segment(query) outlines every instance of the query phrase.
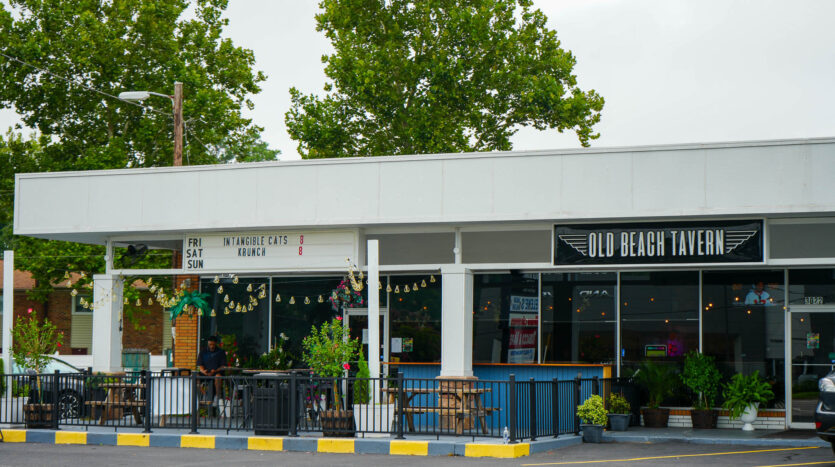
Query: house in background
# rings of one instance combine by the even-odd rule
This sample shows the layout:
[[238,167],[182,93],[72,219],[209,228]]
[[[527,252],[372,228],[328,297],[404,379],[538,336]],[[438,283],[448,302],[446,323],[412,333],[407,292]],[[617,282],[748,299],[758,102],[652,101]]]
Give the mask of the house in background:
[[[71,290],[64,284],[58,284],[45,302],[30,299],[27,292],[35,287],[36,281],[29,272],[16,270],[14,276],[14,319],[25,315],[30,308],[37,313],[39,317],[49,319],[64,336],[63,344],[59,350],[59,358],[79,368],[92,367],[92,355],[93,311],[80,305],[83,298],[92,301],[92,291],[88,294],[71,295]],[[126,349],[147,349],[151,354],[151,368],[161,368],[165,366],[165,353],[172,348],[171,325],[168,313],[157,304],[147,305],[147,299],[150,295],[145,284],[141,282],[140,287],[143,291],[142,313],[137,314],[137,321],[133,323],[126,319],[123,322],[122,347]],[[3,261],[0,259],[0,321],[4,312],[2,297],[6,292],[3,288]],[[0,345],[2,345],[2,335],[0,335]]]

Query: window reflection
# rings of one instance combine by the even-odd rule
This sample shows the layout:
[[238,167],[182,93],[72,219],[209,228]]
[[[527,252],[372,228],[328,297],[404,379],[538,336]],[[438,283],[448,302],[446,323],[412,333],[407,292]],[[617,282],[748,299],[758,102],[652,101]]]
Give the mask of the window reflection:
[[473,345],[473,363],[537,363],[536,354],[538,335],[538,291],[539,273],[530,274],[514,273],[512,274],[483,274],[474,276]]

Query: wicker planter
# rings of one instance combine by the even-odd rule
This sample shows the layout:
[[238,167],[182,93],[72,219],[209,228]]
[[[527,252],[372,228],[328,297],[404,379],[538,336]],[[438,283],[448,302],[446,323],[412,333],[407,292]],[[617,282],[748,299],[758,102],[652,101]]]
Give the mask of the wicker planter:
[[53,404],[26,404],[24,407],[24,417],[27,428],[53,428]]
[[319,414],[321,426],[322,426],[323,436],[328,437],[354,437],[355,433],[353,410],[327,410]]
[[690,412],[692,427],[696,429],[710,429],[717,428],[718,412],[712,409],[704,410],[698,410],[692,409]]
[[668,424],[669,414],[670,410],[667,408],[645,408],[642,410],[645,427],[658,428],[666,428]]

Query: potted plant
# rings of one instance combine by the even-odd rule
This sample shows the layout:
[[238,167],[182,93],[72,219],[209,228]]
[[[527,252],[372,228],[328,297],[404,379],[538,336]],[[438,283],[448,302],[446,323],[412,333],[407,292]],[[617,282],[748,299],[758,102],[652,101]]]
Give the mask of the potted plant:
[[608,418],[610,427],[612,431],[626,431],[631,417],[631,406],[622,393],[613,393],[609,395],[608,404]]
[[723,395],[725,399],[724,407],[728,412],[731,420],[739,419],[744,423],[742,431],[754,431],[752,423],[756,420],[759,405],[767,403],[773,396],[773,392],[769,383],[760,377],[758,371],[754,371],[751,375],[735,374],[725,388]]
[[602,440],[602,433],[607,421],[607,411],[604,406],[602,397],[598,395],[592,395],[577,408],[577,416],[584,422],[581,426],[583,441],[589,443],[600,443]]
[[714,362],[714,358],[703,354],[697,351],[691,351],[686,356],[681,379],[682,383],[694,393],[693,407],[691,411],[691,420],[693,428],[717,428],[717,412],[712,408],[720,386],[721,375]]
[[386,434],[390,431],[394,417],[394,409],[391,404],[382,403],[375,397],[380,393],[377,380],[371,380],[368,365],[361,350],[359,354],[358,370],[353,388],[354,412],[355,423],[358,430],[365,432],[374,432]]
[[24,407],[24,416],[27,427],[53,427],[53,409],[52,404],[45,404],[43,399],[42,378],[41,374],[49,363],[50,359],[49,355],[56,353],[62,342],[62,335],[49,320],[44,319],[43,323],[38,322],[37,313],[30,308],[25,316],[18,317],[12,330],[13,340],[12,356],[17,366],[22,369],[31,371],[35,373],[36,399],[30,396]]
[[676,387],[678,380],[675,369],[670,366],[649,362],[644,362],[633,377],[648,391],[649,399],[646,407],[642,411],[645,427],[666,428],[669,417],[669,408],[659,408],[665,398],[673,393]]
[[342,402],[340,392],[340,384],[335,380],[341,377],[345,371],[350,368],[349,362],[356,358],[360,344],[358,339],[349,339],[349,330],[345,326],[340,316],[328,322],[323,323],[319,329],[312,327],[311,334],[303,339],[302,344],[304,354],[303,359],[310,369],[319,376],[334,379],[332,409],[319,413],[324,436],[354,436],[354,418],[352,410],[342,410]]

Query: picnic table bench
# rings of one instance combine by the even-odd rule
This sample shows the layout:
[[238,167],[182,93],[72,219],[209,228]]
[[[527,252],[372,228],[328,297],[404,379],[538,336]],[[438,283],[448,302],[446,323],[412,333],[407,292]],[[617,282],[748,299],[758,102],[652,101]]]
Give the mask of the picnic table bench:
[[[404,388],[405,397],[402,410],[405,416],[410,432],[415,432],[413,415],[432,413],[437,414],[442,417],[447,417],[452,420],[456,434],[462,434],[466,420],[472,417],[480,422],[483,435],[488,433],[486,416],[501,409],[490,407],[484,407],[482,399],[483,394],[491,392],[489,388],[458,387],[452,388],[427,388]],[[414,397],[439,393],[439,405],[415,405]],[[383,392],[393,396],[399,393],[399,388],[382,388]]]
[[145,385],[140,383],[116,382],[111,383],[105,383],[98,385],[103,389],[107,389],[107,394],[105,400],[101,401],[86,401],[85,404],[94,407],[102,407],[103,409],[100,419],[100,424],[104,425],[106,421],[122,418],[124,409],[129,409],[134,417],[137,424],[142,425],[142,415],[139,409],[145,406],[145,399],[138,397],[139,391],[145,389]]

